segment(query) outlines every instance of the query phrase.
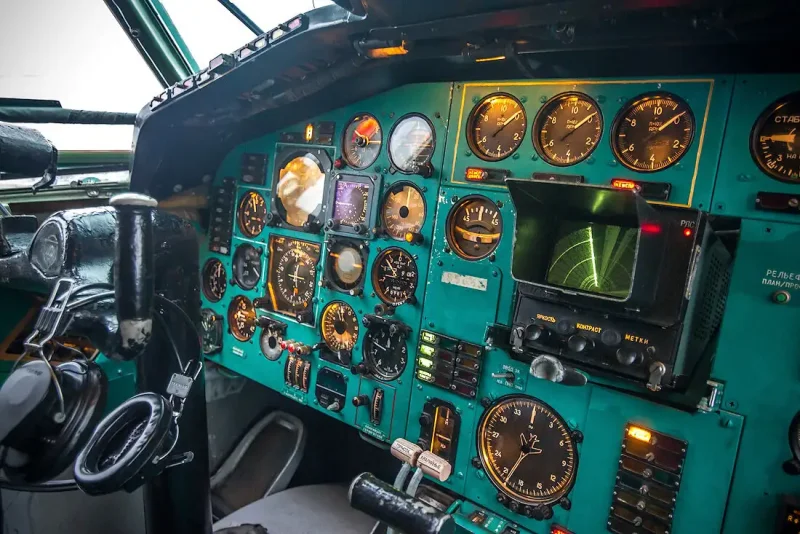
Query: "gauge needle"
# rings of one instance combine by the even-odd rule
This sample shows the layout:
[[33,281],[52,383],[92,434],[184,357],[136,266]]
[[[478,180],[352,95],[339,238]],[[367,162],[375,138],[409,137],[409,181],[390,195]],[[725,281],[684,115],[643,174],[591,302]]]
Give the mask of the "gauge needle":
[[522,110],[518,110],[518,111],[505,120],[503,123],[492,135],[493,138],[509,124],[519,116],[522,112]]
[[455,229],[465,240],[477,243],[487,244],[499,239],[500,237],[500,233],[486,234],[481,234],[464,229],[460,227],[456,227]]
[[257,206],[255,196],[251,197],[251,205],[253,210],[255,211],[257,210]]
[[793,144],[796,138],[796,134],[792,133],[787,134],[777,134],[770,136],[765,136],[761,138],[763,139],[770,140],[774,142],[785,142],[788,144]]
[[598,113],[594,112],[586,117],[580,121],[570,130],[563,136],[562,135],[561,141],[563,141],[569,136],[573,133],[581,126],[587,122],[594,116]]
[[667,121],[658,128],[658,132],[662,131],[668,126],[674,122],[686,113],[686,111],[683,111],[669,120],[670,121]]

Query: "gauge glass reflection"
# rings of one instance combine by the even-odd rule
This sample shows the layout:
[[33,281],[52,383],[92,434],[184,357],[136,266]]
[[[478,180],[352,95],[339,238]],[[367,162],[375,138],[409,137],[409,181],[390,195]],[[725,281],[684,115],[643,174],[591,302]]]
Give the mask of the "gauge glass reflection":
[[277,189],[277,199],[279,203],[279,212],[286,223],[292,226],[301,227],[308,221],[309,215],[318,215],[321,210],[324,193],[325,173],[319,161],[313,154],[307,154],[293,158],[279,170]]
[[400,119],[393,128],[389,140],[389,154],[390,160],[394,167],[402,173],[411,174],[419,174],[423,168],[429,165],[435,146],[435,136],[432,124],[422,114],[410,114]]

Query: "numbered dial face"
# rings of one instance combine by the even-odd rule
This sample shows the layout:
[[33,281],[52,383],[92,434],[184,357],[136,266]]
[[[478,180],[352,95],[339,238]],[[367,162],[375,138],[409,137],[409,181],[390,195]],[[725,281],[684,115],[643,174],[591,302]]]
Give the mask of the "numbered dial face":
[[365,223],[369,204],[371,186],[367,183],[355,182],[340,180],[336,183],[333,219],[339,224],[352,226]]
[[223,320],[222,316],[218,315],[208,308],[201,310],[201,319],[200,323],[202,338],[202,350],[204,354],[213,354],[219,351],[222,345],[223,333]]
[[248,290],[253,289],[257,284],[261,276],[261,250],[254,247],[248,244],[241,244],[237,248],[234,254],[233,261],[233,276],[236,283],[242,288]]
[[784,98],[771,105],[759,118],[754,127],[751,140],[751,152],[759,168],[773,178],[790,183],[800,183],[800,131],[800,93],[795,93]]
[[309,153],[292,158],[278,172],[277,197],[277,208],[284,221],[291,226],[302,227],[307,222],[310,216],[318,217],[321,211],[324,193],[325,173],[321,164],[317,157]]
[[240,200],[238,211],[238,223],[240,231],[247,237],[255,237],[259,235],[265,226],[267,211],[265,200],[260,194],[254,191],[248,191]]
[[240,295],[234,298],[231,302],[228,309],[228,322],[231,333],[238,341],[247,341],[251,339],[255,332],[256,326],[256,312],[252,302],[246,296]]
[[388,191],[384,200],[381,212],[383,227],[389,236],[396,240],[407,240],[407,235],[419,233],[425,221],[426,209],[423,196],[417,187],[407,182],[402,182],[395,185]]
[[458,256],[468,260],[475,260],[483,258],[491,254],[498,246],[502,233],[503,226],[501,216],[495,203],[485,197],[475,195],[466,197],[457,203],[448,215],[447,228],[447,241]]
[[602,135],[603,123],[602,115],[596,102],[583,93],[564,93],[553,98],[541,108],[534,122],[533,132],[534,146],[541,157],[550,164],[558,166],[569,166],[584,160],[594,151]]
[[359,321],[353,308],[344,302],[339,301],[335,301],[328,304],[323,311],[321,322],[321,329],[323,340],[330,349],[334,351],[351,351],[357,342],[359,330]]
[[404,336],[397,330],[393,335],[391,326],[381,324],[370,328],[365,336],[363,348],[363,355],[372,375],[379,379],[386,381],[395,380],[402,374],[406,367],[408,352]]
[[213,302],[217,302],[221,300],[225,293],[227,285],[227,274],[222,262],[216,259],[209,259],[203,267],[202,276],[202,291],[207,300]]
[[487,161],[499,161],[511,155],[521,144],[527,128],[527,118],[522,104],[513,96],[503,93],[498,93],[486,97],[476,105],[469,117],[467,135],[470,147],[475,154],[480,158]]
[[379,155],[382,142],[382,131],[380,125],[375,117],[369,114],[356,115],[345,128],[343,143],[343,156],[348,165],[356,169],[363,169],[373,164]]
[[336,241],[329,245],[326,266],[328,279],[337,290],[348,292],[362,286],[364,277],[366,261],[364,249],[365,245],[361,243],[346,241]]
[[372,281],[377,296],[385,303],[396,307],[412,299],[416,290],[418,281],[418,273],[416,264],[411,255],[399,248],[391,247],[381,252],[376,259],[372,271]]
[[389,155],[392,165],[402,173],[411,174],[418,174],[429,165],[435,146],[435,136],[433,126],[424,115],[417,114],[410,114],[400,119],[391,132],[389,138]]
[[694,116],[687,103],[675,95],[666,94],[648,95],[629,104],[616,118],[612,133],[612,147],[616,156],[625,167],[640,172],[655,172],[666,168],[678,162],[686,153],[691,145],[695,129]]
[[273,235],[270,239],[269,271],[267,288],[271,306],[274,311],[297,318],[299,314],[311,316],[300,320],[303,322],[313,322],[313,316],[310,312],[316,286],[317,263],[320,255],[320,245],[315,243]]
[[552,504],[568,493],[574,482],[578,459],[574,440],[563,418],[554,410],[537,399],[521,395],[513,395],[501,398],[485,412],[479,423],[478,434],[478,447],[480,459],[492,483],[503,493],[520,503],[529,505]]

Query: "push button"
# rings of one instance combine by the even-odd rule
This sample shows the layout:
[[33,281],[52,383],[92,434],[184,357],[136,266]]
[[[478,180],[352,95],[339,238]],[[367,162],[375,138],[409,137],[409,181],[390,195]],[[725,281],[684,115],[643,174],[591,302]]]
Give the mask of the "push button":
[[620,364],[628,366],[640,364],[643,359],[643,356],[641,352],[634,349],[619,348],[616,352],[616,359]]
[[601,334],[601,339],[602,343],[606,345],[611,347],[616,346],[620,343],[622,338],[621,333],[613,329],[605,329]]
[[574,327],[570,321],[566,320],[561,320],[556,323],[555,329],[559,334],[566,335],[570,334],[574,332]]
[[593,341],[581,335],[571,335],[567,342],[568,349],[573,352],[580,353],[585,352],[592,349],[594,345]]
[[534,324],[530,324],[525,328],[524,337],[525,342],[540,342],[544,341],[547,337],[548,332],[545,327],[538,325]]

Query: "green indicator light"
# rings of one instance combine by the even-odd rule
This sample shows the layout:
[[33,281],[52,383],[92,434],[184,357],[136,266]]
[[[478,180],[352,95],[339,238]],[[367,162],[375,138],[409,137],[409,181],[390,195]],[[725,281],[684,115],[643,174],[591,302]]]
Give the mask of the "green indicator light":
[[428,382],[432,382],[433,380],[433,375],[430,373],[426,371],[419,369],[418,369],[416,373],[418,379]]
[[427,356],[433,356],[435,352],[435,348],[427,345],[420,345],[419,352],[424,355]]
[[432,360],[425,358],[420,357],[417,361],[418,361],[419,366],[423,367],[426,369],[430,369],[434,366],[434,362]]
[[438,337],[432,333],[423,331],[421,335],[422,340],[429,343],[435,343],[438,341]]

